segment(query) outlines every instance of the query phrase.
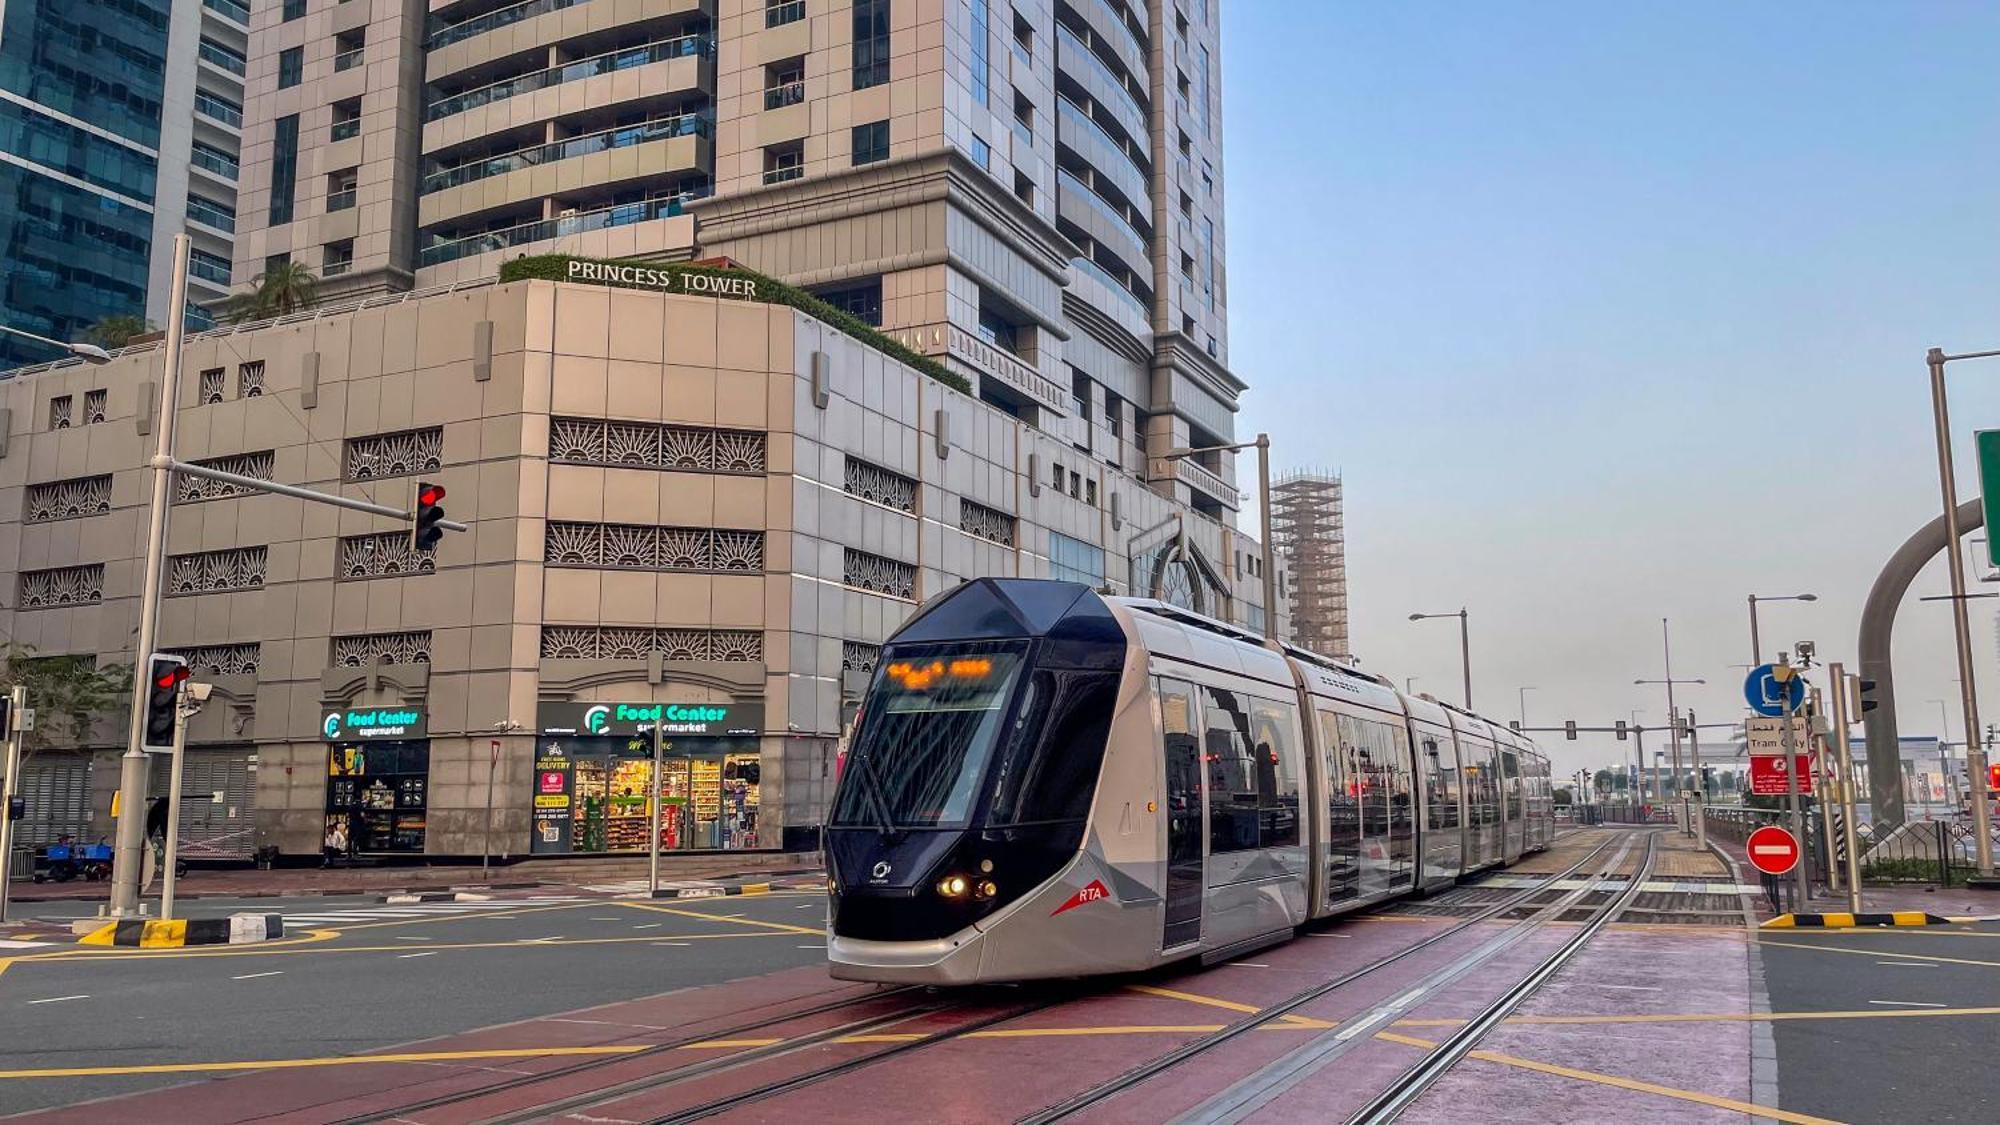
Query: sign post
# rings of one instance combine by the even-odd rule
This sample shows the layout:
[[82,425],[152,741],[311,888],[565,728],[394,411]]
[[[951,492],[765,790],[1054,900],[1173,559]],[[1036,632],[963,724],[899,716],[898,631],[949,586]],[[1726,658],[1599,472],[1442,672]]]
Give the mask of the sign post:
[[495,775],[501,747],[500,739],[489,739],[490,752],[486,800],[484,841],[482,847],[482,879],[489,878],[490,855],[493,832],[493,818]]
[[649,898],[657,898],[660,887],[660,840],[662,824],[662,778],[663,770],[664,722],[656,719],[651,723],[652,731],[651,803],[649,851]]
[[2000,567],[2000,545],[1994,542],[1995,535],[1992,529],[2000,526],[1994,522],[2000,515],[2000,430],[1983,430],[1975,432],[1975,443],[1981,490],[1982,510],[1986,520],[1985,526],[1989,529],[1986,538],[1986,555],[1989,566]]
[[1841,842],[1850,910],[1858,914],[1862,910],[1855,802],[1854,765],[1848,745],[1850,716],[1847,711],[1846,671],[1840,663],[1831,663],[1829,669],[1832,691],[1833,731],[1830,750],[1836,755],[1836,775],[1839,796],[1838,805],[1842,814]]

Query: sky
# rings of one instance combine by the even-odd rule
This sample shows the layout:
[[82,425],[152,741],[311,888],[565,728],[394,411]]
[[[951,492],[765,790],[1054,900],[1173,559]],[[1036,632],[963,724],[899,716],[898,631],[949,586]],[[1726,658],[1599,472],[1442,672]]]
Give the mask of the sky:
[[[1802,637],[1852,667],[1861,602],[1890,552],[1942,509],[1924,352],[2000,349],[2000,5],[1947,2],[1646,5],[1225,0],[1222,53],[1231,367],[1248,382],[1238,433],[1270,432],[1275,469],[1327,468],[1344,474],[1353,642],[1365,668],[1456,702],[1461,694],[1456,621],[1408,622],[1410,612],[1470,611],[1475,709],[1499,720],[1516,719],[1523,685],[1529,726],[1665,719],[1665,690],[1631,683],[1664,676],[1661,618],[1670,620],[1674,676],[1708,680],[1676,691],[1704,723],[1739,719],[1750,646],[1746,596],[1817,592],[1819,602],[1761,606],[1765,656]],[[1937,734],[1941,698],[1962,738],[1948,605],[1915,599],[1948,590],[1942,561],[1919,578],[1897,621],[1895,653],[1903,733]],[[1961,499],[1977,495],[1971,433],[2000,425],[2000,359],[1952,365],[1951,400]],[[2000,721],[2000,599],[1969,602],[1982,721]],[[1539,735],[1560,773],[1606,764],[1630,743]]]

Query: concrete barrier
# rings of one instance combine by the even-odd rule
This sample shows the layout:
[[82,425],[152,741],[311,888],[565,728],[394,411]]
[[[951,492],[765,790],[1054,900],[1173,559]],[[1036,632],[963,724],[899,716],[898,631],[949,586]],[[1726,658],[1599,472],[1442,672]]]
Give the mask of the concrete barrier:
[[283,916],[278,914],[256,914],[244,913],[223,918],[115,921],[95,926],[79,938],[79,944],[94,946],[146,948],[157,949],[207,945],[244,944],[276,939],[284,936]]

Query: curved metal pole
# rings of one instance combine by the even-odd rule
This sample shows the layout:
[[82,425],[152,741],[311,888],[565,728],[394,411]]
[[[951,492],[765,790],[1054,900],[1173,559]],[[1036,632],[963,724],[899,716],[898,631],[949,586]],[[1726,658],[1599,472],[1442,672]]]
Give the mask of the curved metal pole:
[[[1862,612],[1858,641],[1859,675],[1876,682],[1874,697],[1880,705],[1862,717],[1867,748],[1871,818],[1874,823],[1892,828],[1904,823],[1905,812],[1890,642],[1896,613],[1912,581],[1930,560],[1946,549],[1949,542],[1945,517],[1941,513],[1905,541],[1889,559],[1871,588]],[[1961,502],[1956,511],[1957,529],[1961,535],[1982,528],[1985,517],[1979,500]]]

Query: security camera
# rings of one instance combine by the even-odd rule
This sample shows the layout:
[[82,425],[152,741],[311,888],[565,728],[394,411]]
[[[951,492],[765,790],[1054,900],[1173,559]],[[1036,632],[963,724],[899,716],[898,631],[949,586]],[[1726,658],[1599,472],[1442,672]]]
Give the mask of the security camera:
[[202,703],[209,699],[213,688],[213,684],[190,681],[185,686],[186,693],[191,702]]
[[1815,643],[1809,640],[1802,640],[1795,643],[1795,651],[1798,658],[1802,663],[1809,663],[1815,654]]

